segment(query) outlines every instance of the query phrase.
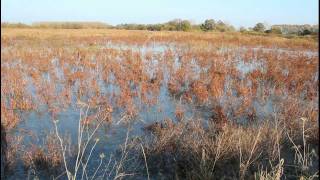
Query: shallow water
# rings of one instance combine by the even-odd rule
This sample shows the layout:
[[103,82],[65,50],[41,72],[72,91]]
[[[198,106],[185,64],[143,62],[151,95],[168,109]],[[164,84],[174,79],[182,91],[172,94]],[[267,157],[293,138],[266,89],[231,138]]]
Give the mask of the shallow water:
[[[90,171],[94,172],[98,165],[100,153],[103,153],[109,158],[111,154],[115,154],[121,145],[125,142],[128,130],[130,127],[129,139],[141,136],[145,134],[144,127],[153,123],[162,121],[167,118],[177,121],[175,114],[177,106],[182,106],[186,110],[185,119],[198,118],[207,120],[211,116],[211,112],[207,111],[210,105],[202,107],[196,104],[183,102],[177,97],[173,97],[170,93],[167,86],[170,75],[167,69],[164,67],[163,76],[164,78],[160,87],[159,95],[157,97],[157,102],[153,105],[149,106],[142,104],[139,98],[135,98],[134,104],[138,107],[139,111],[137,116],[127,124],[118,120],[122,118],[124,110],[116,107],[112,113],[112,124],[104,123],[95,134],[100,140],[95,149],[91,160],[89,163]],[[43,146],[48,134],[54,135],[54,125],[52,120],[52,116],[45,105],[40,105],[37,111],[20,112],[23,120],[11,133],[14,135],[20,135],[24,136],[23,143],[26,146],[33,144]],[[75,93],[78,91],[80,82],[77,80],[72,87],[72,101],[71,105],[63,111],[58,113],[56,117],[59,121],[58,126],[59,132],[63,137],[67,136],[70,137],[72,145],[76,145],[78,136],[78,128],[80,113],[80,109],[75,105],[77,101]],[[123,44],[117,44],[107,43],[105,48],[112,48],[122,50],[128,50],[139,51],[144,55],[148,52],[159,53],[163,53],[167,50],[175,50],[175,45],[157,44],[156,43],[150,46],[131,46]],[[101,68],[96,71],[91,69],[92,78],[96,78],[99,87],[102,95],[109,97],[109,101],[112,101],[112,94],[117,95],[121,89],[116,85],[112,83],[107,83],[101,78]],[[264,70],[266,67],[262,60],[256,61],[235,59],[233,64],[241,74],[242,80],[250,72],[256,69]],[[262,104],[257,100],[253,102],[253,106],[257,113],[258,119],[264,119],[274,114],[274,102],[277,97],[271,96]],[[52,59],[51,63],[58,81],[53,80],[49,73],[43,73],[41,78],[49,83],[54,81],[57,92],[61,91],[66,84],[58,82],[65,79],[63,71],[60,67],[59,59]],[[25,75],[25,80],[28,82],[26,92],[37,102],[37,89],[28,75]],[[19,179],[27,176],[30,172],[24,170],[20,163],[17,170],[9,176],[9,179]],[[152,61],[142,61],[149,64],[147,70],[150,77],[155,73],[155,69],[160,66],[159,59],[152,59]],[[195,60],[191,60],[192,70],[195,74],[194,79],[198,79],[201,72],[207,69],[201,69]],[[23,66],[19,60],[8,62],[0,65],[10,67]],[[174,71],[182,65],[178,56],[174,60]],[[231,100],[225,92],[220,101],[221,105]],[[242,98],[232,97],[234,99],[234,106],[241,106]],[[291,53],[290,51],[284,50],[276,50],[280,53]],[[111,73],[108,79],[112,82],[115,76]],[[304,52],[311,56],[316,55],[314,52]],[[259,87],[257,94],[261,93],[260,90],[266,87]],[[239,121],[245,122],[244,117],[240,117]],[[225,84],[226,90],[228,85],[228,77]],[[273,49],[262,49],[266,51],[273,51]],[[74,71],[82,67],[73,67]],[[289,73],[285,69],[283,73]]]

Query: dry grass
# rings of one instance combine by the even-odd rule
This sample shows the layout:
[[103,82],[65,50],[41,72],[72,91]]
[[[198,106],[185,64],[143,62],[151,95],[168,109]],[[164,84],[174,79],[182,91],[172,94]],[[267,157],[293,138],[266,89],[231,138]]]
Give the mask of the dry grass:
[[[153,132],[151,137],[146,137],[142,147],[144,155],[143,167],[147,166],[151,174],[158,168],[170,178],[210,179],[224,176],[244,179],[258,177],[262,178],[296,177],[300,176],[313,177],[315,164],[310,164],[319,155],[311,150],[317,149],[319,131],[318,120],[318,55],[315,51],[318,47],[318,42],[307,39],[292,39],[246,35],[237,33],[157,32],[92,29],[64,30],[40,29],[13,29],[3,29],[1,36],[1,97],[1,123],[7,131],[15,128],[23,119],[21,112],[41,111],[44,105],[54,120],[64,110],[75,105],[87,104],[98,113],[87,116],[83,123],[88,126],[98,119],[106,123],[117,123],[130,122],[138,118],[144,107],[149,108],[158,105],[162,89],[168,90],[171,100],[178,104],[174,110],[175,117],[165,117],[166,121],[152,125],[148,128]],[[26,161],[35,165],[55,167],[58,163],[59,156],[53,152],[45,152],[41,147],[35,147],[26,157]],[[192,106],[194,111],[203,110],[208,113],[210,118],[200,119],[193,117],[189,119],[184,116],[188,113],[187,106]],[[110,114],[115,110],[120,110],[121,117],[114,119]],[[264,111],[271,105],[274,113]],[[241,72],[258,64],[252,71]],[[239,62],[244,64],[241,70]],[[36,163],[41,161],[49,164]],[[154,49],[147,49],[155,45]],[[110,90],[105,92],[106,86]]]
[[[255,177],[263,178],[272,177],[276,178],[285,177],[289,178],[302,176],[311,177],[317,173],[316,169],[312,169],[312,163],[316,163],[318,159],[317,155],[312,154],[310,148],[305,150],[310,154],[301,155],[301,147],[306,149],[306,144],[294,144],[287,136],[288,130],[279,122],[268,122],[254,126],[244,127],[227,124],[219,131],[214,131],[215,128],[210,126],[207,128],[202,125],[201,121],[194,121],[190,122],[181,122],[171,125],[165,124],[153,129],[154,137],[146,136],[145,144],[145,148],[148,159],[149,170],[154,174],[161,172],[165,173],[168,178],[172,178],[177,177],[191,179],[218,179],[222,177],[229,179],[251,179]],[[303,167],[301,158],[305,158],[309,164],[305,164],[306,168],[302,172],[299,168]],[[287,146],[293,146],[300,150],[287,149]],[[300,160],[292,162],[296,155]],[[317,147],[312,143],[308,143],[309,146]],[[304,133],[309,131],[304,128]],[[313,149],[313,153],[317,150]],[[259,171],[262,167],[263,171]],[[258,171],[260,173],[257,177]]]

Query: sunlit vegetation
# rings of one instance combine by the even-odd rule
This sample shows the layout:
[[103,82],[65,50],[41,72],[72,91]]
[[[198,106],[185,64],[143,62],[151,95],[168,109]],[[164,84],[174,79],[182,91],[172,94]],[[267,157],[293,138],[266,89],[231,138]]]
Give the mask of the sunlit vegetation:
[[[28,170],[32,169],[33,175],[38,177],[44,169],[53,177],[62,177],[72,179],[87,177],[105,179],[131,178],[206,179],[282,179],[317,178],[319,174],[318,166],[319,154],[319,126],[318,122],[319,74],[318,44],[315,40],[306,38],[292,39],[275,36],[257,36],[236,32],[162,32],[92,29],[77,29],[3,28],[1,34],[1,124],[7,133],[7,168],[13,171],[19,162]],[[95,154],[102,153],[95,162],[96,166],[88,163],[91,154],[90,148],[94,149],[98,143],[110,140],[100,131],[96,140],[90,142],[97,127],[111,126],[110,131],[118,131],[127,127],[140,128],[141,132],[132,137],[128,135],[124,142],[118,143],[121,152],[115,161],[110,156],[110,161],[103,159],[111,153],[98,149]],[[23,130],[23,125],[32,113],[37,114],[48,114],[46,120],[54,125],[46,137],[34,137]],[[58,129],[68,122],[61,120],[62,114],[71,109],[77,113],[80,108],[79,127],[73,127],[78,134],[75,139],[64,137]],[[27,146],[21,139],[22,133],[25,139],[43,139],[44,144],[31,143]],[[201,27],[207,31],[215,28],[215,21],[208,21]],[[81,141],[82,133],[88,133],[88,147]],[[73,139],[79,140],[72,145]],[[37,123],[44,123],[41,119]]]
[[308,24],[302,25],[273,25],[268,27],[263,23],[257,23],[255,26],[246,28],[244,27],[236,28],[232,25],[228,23],[221,20],[207,19],[202,23],[198,24],[192,22],[188,20],[178,19],[174,19],[165,23],[149,24],[136,24],[132,23],[120,24],[114,26],[101,22],[38,22],[30,24],[16,23],[11,23],[5,22],[1,23],[1,27],[6,28],[27,28],[50,29],[114,29],[137,30],[160,31],[181,31],[188,32],[192,31],[195,32],[199,31],[208,32],[236,32],[236,31],[248,34],[270,36],[280,36],[289,38],[298,37],[310,36],[314,39],[318,37],[319,29],[319,25],[312,25]]

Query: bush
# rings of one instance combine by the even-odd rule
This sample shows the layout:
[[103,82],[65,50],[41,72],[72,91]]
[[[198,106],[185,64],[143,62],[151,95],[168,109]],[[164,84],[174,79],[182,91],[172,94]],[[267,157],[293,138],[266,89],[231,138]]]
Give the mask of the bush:
[[215,30],[222,32],[233,31],[235,31],[235,28],[231,25],[225,23],[221,21],[218,21],[218,22],[215,27]]
[[180,27],[181,29],[179,30],[186,31],[190,31],[192,27],[190,22],[188,20],[184,20],[183,22],[182,20]]
[[28,28],[31,26],[21,23],[1,23],[1,27],[4,28]]
[[270,33],[277,34],[282,34],[282,32],[280,28],[278,27],[272,27],[270,31],[272,32]]
[[247,32],[248,30],[244,27],[240,27],[239,31],[243,33],[243,32]]
[[201,30],[206,31],[210,31],[214,30],[214,29],[216,25],[215,21],[212,19],[207,19],[202,25],[201,23],[201,27],[200,25]]
[[162,24],[156,24],[152,25],[148,25],[147,27],[147,30],[154,31],[161,31],[163,26]]
[[265,30],[266,29],[264,24],[262,23],[257,23],[253,29],[255,31],[260,32],[264,32]]
[[302,30],[304,31],[300,34],[304,36],[305,35],[311,35],[312,32],[308,29],[304,29],[306,30]]

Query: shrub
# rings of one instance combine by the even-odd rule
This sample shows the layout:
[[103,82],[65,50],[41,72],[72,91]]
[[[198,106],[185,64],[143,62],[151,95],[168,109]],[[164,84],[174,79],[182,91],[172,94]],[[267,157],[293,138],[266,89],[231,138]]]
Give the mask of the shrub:
[[201,27],[200,25],[201,30],[206,31],[210,31],[214,30],[214,29],[216,25],[215,21],[212,19],[207,19],[202,25],[201,23]]
[[243,32],[247,32],[248,30],[244,27],[240,27],[239,31],[243,33]]
[[262,23],[258,23],[254,26],[253,30],[259,32],[264,32],[265,30],[266,29],[264,24]]

